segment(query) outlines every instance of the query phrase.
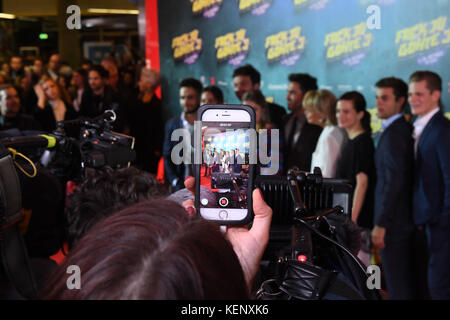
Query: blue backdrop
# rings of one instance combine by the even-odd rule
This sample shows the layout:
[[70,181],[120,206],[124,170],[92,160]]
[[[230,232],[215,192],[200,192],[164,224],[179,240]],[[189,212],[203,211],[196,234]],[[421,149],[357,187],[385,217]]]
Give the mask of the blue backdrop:
[[[450,112],[450,0],[433,0],[429,1],[413,0],[165,0],[158,1],[159,17],[161,72],[164,79],[162,87],[163,102],[168,117],[181,111],[178,100],[178,85],[180,80],[187,77],[199,78],[205,85],[216,84],[223,90],[227,103],[239,103],[233,92],[232,73],[237,66],[250,63],[262,73],[262,92],[276,103],[286,107],[287,78],[289,73],[306,72],[316,77],[320,87],[330,89],[337,97],[349,90],[358,90],[366,97],[369,107],[375,115],[374,83],[381,78],[389,76],[399,77],[407,81],[410,74],[416,70],[433,70],[443,78],[443,99],[444,111]],[[374,118],[373,125],[376,131],[380,123]]]

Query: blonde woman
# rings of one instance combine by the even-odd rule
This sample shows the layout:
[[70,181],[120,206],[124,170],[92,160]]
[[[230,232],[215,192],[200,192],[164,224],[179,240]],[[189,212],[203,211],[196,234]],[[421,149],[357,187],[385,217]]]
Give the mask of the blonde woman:
[[337,126],[336,113],[336,105],[337,99],[331,91],[325,90],[313,90],[307,92],[303,100],[304,111],[308,123],[321,126],[323,129],[317,143],[316,148],[312,156],[311,167],[311,173],[315,167],[320,167],[323,178],[335,178],[336,174],[337,162],[340,156],[342,147],[346,139],[346,132]]

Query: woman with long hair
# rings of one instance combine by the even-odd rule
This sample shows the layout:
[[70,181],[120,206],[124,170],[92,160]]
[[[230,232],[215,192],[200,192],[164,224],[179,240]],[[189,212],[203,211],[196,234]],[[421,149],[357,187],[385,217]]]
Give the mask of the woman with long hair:
[[[366,109],[366,102],[363,96],[359,92],[354,91],[343,94],[338,101],[336,113],[339,127],[345,129],[349,138],[347,142],[343,147],[340,159],[337,167],[336,178],[348,179],[354,190],[351,218],[356,223],[364,230],[363,239],[366,239],[367,231],[370,236],[370,231],[373,227],[374,190],[376,177],[375,172],[374,153],[375,151],[373,141],[371,136],[370,115]],[[368,242],[365,252],[370,253],[370,246]]]
[[371,203],[373,196],[373,188],[375,180],[374,151],[374,145],[371,137],[370,116],[366,109],[366,102],[363,96],[355,90],[342,95],[338,101],[337,106],[337,118],[339,126],[346,131],[349,139],[343,148],[341,157],[339,161],[336,174],[337,178],[342,178],[349,179],[354,188],[354,193],[352,215],[352,220],[362,227],[372,227],[373,203]]
[[39,104],[35,114],[36,119],[39,121],[44,131],[51,132],[56,129],[56,122],[77,119],[77,114],[72,105],[65,101],[59,86],[55,81],[49,78],[42,82],[42,88],[45,96],[40,98],[46,103]]

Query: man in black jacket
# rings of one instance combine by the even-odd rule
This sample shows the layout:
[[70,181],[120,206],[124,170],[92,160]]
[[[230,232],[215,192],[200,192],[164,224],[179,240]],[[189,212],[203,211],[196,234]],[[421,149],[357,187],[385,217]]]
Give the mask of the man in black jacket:
[[298,73],[289,75],[289,82],[287,95],[288,109],[292,112],[288,115],[284,116],[282,124],[282,135],[284,139],[283,159],[285,159],[284,166],[285,172],[294,166],[303,171],[309,172],[310,170],[312,155],[315,150],[318,139],[322,131],[321,127],[308,123],[304,114],[302,101],[305,94],[310,90],[317,90],[317,79],[307,74]]
[[[187,176],[193,176],[194,174],[192,163],[193,157],[192,148],[194,144],[194,123],[197,119],[197,111],[200,106],[201,95],[203,87],[202,83],[198,80],[193,78],[186,78],[181,81],[179,87],[179,99],[182,113],[170,118],[165,125],[165,132],[163,148],[164,166],[165,176],[169,184],[173,187],[173,191],[177,191],[184,188],[184,181]],[[175,131],[175,137],[171,136]],[[192,154],[188,154],[190,148]],[[180,150],[177,148],[183,146]],[[192,140],[189,141],[188,137]]]
[[89,88],[83,94],[82,101],[80,108],[79,115],[84,117],[93,118],[102,114],[107,110],[112,110],[116,112],[117,118],[114,124],[114,128],[116,131],[123,132],[125,128],[125,124],[127,123],[126,115],[119,96],[111,87],[106,84],[109,76],[109,72],[100,65],[94,65],[89,71],[88,76]]
[[21,112],[21,102],[19,94],[17,89],[12,85],[7,85],[2,89],[0,91],[0,106],[3,102],[1,97],[4,96],[4,107],[1,111],[0,122],[0,131],[4,130],[15,129],[21,131],[34,130],[38,131],[42,129],[39,123],[32,116],[22,113]]
[[375,154],[375,162],[377,175],[375,196],[374,219],[374,227],[372,231],[372,240],[374,245],[380,249],[389,299],[413,299],[412,256],[412,243],[414,227],[412,216],[411,205],[414,159],[412,132],[412,125],[406,121],[402,112],[406,104],[408,91],[408,85],[400,79],[391,77],[382,79],[376,83],[376,103],[378,111],[378,117],[385,120],[383,124],[383,132],[380,138]]
[[418,116],[415,121],[413,134],[414,142],[415,160],[413,198],[413,218],[416,226],[424,228],[427,240],[429,257],[428,262],[428,287],[432,298],[450,300],[450,167],[450,120],[445,117],[440,107],[440,100],[443,93],[442,86],[442,78],[434,72],[428,71],[416,71],[409,77],[409,101],[413,115]]

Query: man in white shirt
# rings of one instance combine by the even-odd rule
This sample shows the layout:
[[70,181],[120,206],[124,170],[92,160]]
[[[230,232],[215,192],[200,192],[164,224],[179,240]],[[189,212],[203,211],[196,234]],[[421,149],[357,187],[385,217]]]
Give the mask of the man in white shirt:
[[415,156],[415,177],[413,199],[413,211],[414,223],[425,228],[427,238],[429,254],[428,269],[428,286],[432,299],[450,299],[450,155],[450,122],[439,109],[442,86],[442,80],[436,73],[428,71],[417,71],[409,78],[409,101],[413,114],[419,118],[414,122]]

